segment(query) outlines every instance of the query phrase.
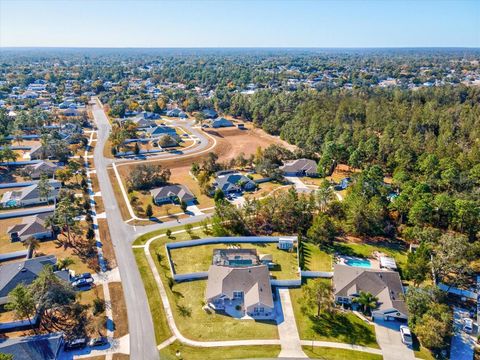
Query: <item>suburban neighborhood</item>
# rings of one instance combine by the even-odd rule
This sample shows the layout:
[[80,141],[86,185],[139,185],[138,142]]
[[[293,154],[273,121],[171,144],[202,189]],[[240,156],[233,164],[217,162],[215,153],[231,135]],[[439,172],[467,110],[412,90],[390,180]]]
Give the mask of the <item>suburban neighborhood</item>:
[[[480,53],[478,47],[278,47],[190,47],[94,46],[88,47],[0,46],[0,349],[0,360],[251,359],[480,360]],[[168,3],[138,1],[138,8],[145,10],[145,23],[136,24],[139,35],[157,27],[146,20]],[[212,4],[203,1],[185,6],[185,20],[176,15],[177,27],[190,28],[192,6],[212,9]],[[75,0],[67,5],[98,20],[94,7],[106,5],[94,0],[81,9]],[[47,0],[41,13],[66,14]],[[298,3],[298,12],[320,7],[322,2]],[[260,5],[236,3],[240,12]],[[138,14],[136,9],[128,22],[120,11],[118,21],[125,25]],[[133,4],[118,3],[118,9],[133,11]],[[13,11],[14,5],[0,5],[0,13]],[[53,14],[39,20],[48,29]],[[232,5],[218,0],[218,8]]]

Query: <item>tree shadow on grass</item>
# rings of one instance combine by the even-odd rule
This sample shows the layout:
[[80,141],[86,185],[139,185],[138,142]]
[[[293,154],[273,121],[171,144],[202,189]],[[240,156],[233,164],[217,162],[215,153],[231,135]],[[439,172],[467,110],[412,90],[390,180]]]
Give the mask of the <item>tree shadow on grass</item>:
[[353,344],[368,345],[376,342],[375,334],[373,332],[366,324],[352,321],[346,314],[338,313],[339,312],[331,314],[327,313],[321,313],[319,317],[312,315],[308,316],[312,324],[312,329],[317,334],[323,337],[336,339],[339,341]]

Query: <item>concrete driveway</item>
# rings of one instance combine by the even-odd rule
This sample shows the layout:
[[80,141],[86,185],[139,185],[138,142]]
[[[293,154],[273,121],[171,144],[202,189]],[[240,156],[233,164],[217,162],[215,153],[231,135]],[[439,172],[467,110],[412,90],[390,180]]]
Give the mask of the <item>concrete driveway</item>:
[[377,341],[382,351],[384,360],[414,360],[415,358],[413,350],[402,343],[399,328],[403,323],[396,321],[385,321],[382,319],[375,319],[375,323],[374,323]]
[[452,338],[451,345],[450,360],[472,360],[474,355],[474,341],[472,337],[467,334],[462,330],[463,326],[462,318],[468,317],[468,312],[463,310],[459,308],[454,308],[454,335]]

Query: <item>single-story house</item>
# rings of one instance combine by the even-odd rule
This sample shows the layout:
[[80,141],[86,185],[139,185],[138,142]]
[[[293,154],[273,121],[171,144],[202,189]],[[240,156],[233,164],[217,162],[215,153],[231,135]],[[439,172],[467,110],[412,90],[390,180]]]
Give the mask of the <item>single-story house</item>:
[[50,194],[48,195],[48,199],[41,196],[38,185],[38,183],[28,186],[18,190],[9,191],[4,193],[0,202],[0,206],[5,207],[10,207],[34,205],[40,204],[57,199],[61,188],[61,184],[59,181],[51,180],[49,181],[50,189]]
[[24,168],[25,172],[33,179],[38,179],[40,178],[42,174],[46,174],[48,177],[52,177],[58,168],[59,167],[55,164],[49,161],[43,161],[43,160],[39,162],[34,164],[26,165]]
[[145,136],[151,138],[158,138],[164,135],[168,135],[170,136],[177,141],[180,139],[174,128],[166,126],[155,126],[157,127],[152,127],[144,129],[145,132]]
[[169,185],[152,189],[150,192],[153,198],[154,203],[158,205],[171,202],[180,202],[191,203],[195,202],[196,198],[190,190],[184,185],[178,184],[173,185]]
[[318,175],[317,165],[315,161],[310,159],[298,159],[293,161],[285,163],[280,169],[285,176],[302,176],[317,177]]
[[399,273],[395,271],[375,269],[337,264],[334,267],[334,273],[333,280],[335,301],[340,304],[351,305],[355,305],[353,299],[359,296],[360,291],[367,292],[378,298],[377,307],[371,311],[373,317],[382,318],[386,320],[393,318],[393,319],[408,320],[408,312],[405,301],[405,296],[401,280]]
[[212,119],[211,126],[214,128],[228,127],[232,127],[234,126],[233,122],[222,117],[220,117],[213,120]]
[[166,115],[172,117],[187,118],[188,116],[185,112],[177,108],[169,110],[166,113]]
[[220,311],[230,313],[240,314],[240,317],[247,315],[253,318],[271,318],[275,316],[274,305],[269,270],[267,265],[236,267],[211,265],[208,271],[208,278],[205,299],[209,307],[216,311]]
[[241,192],[245,190],[250,191],[256,189],[256,183],[244,175],[240,173],[236,172],[224,172],[216,176],[213,184],[216,189],[220,189],[224,194]]
[[36,360],[40,359],[45,360],[55,360],[60,359],[60,355],[64,342],[63,333],[59,332],[42,335],[39,335],[5,339],[0,341],[0,353],[10,355],[12,355],[14,360]]
[[51,228],[46,227],[44,218],[38,215],[33,216],[25,217],[22,223],[11,226],[7,229],[7,234],[9,235],[12,242],[17,241],[23,241],[32,236],[37,239],[44,239],[53,237],[53,232]]
[[[19,284],[29,285],[35,280],[44,268],[46,266],[55,266],[57,262],[56,256],[52,255],[48,255],[24,260],[19,262],[8,263],[0,265],[0,305],[8,303],[8,294]],[[65,281],[69,281],[70,277],[68,270],[54,271],[56,276]]]
[[218,114],[215,110],[211,109],[205,109],[201,111],[203,115],[206,119],[212,119],[217,117],[218,115]]
[[28,153],[30,160],[38,160],[43,158],[45,154],[44,155],[44,150],[42,145],[40,144],[36,144],[38,145],[33,146]]

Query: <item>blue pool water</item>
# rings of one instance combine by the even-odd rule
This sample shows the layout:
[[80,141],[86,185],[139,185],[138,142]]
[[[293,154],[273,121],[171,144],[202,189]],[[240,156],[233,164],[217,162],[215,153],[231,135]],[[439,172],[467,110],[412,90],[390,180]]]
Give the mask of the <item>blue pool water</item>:
[[345,262],[347,265],[352,266],[358,267],[371,268],[371,262],[367,259],[353,258],[351,259],[347,259]]

